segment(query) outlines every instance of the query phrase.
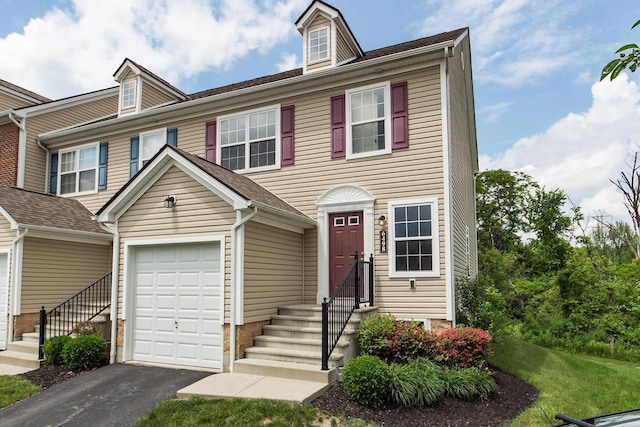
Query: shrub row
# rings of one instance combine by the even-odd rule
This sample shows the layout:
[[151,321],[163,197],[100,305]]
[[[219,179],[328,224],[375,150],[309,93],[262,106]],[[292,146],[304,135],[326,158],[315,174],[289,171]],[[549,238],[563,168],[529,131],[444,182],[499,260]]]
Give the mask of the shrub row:
[[488,371],[477,368],[442,368],[427,359],[419,358],[407,363],[393,363],[388,365],[375,356],[364,355],[347,362],[342,373],[344,389],[351,399],[366,406],[377,407],[389,402],[402,406],[423,406],[432,405],[446,395],[454,398],[468,400],[478,398],[485,399],[498,387]]
[[427,358],[440,365],[454,368],[484,367],[486,359],[491,353],[490,346],[493,340],[490,334],[480,329],[472,328],[458,328],[444,330],[438,334],[428,331],[420,324],[415,322],[396,319],[391,315],[368,318],[364,320],[356,334],[362,354],[375,356],[388,363],[405,363],[420,358]]
[[42,347],[45,359],[45,363],[59,365],[64,364],[67,368],[75,371],[88,370],[97,367],[105,359],[107,347],[106,342],[101,336],[95,335],[86,335],[73,338],[67,336],[59,336],[53,337],[47,340]]

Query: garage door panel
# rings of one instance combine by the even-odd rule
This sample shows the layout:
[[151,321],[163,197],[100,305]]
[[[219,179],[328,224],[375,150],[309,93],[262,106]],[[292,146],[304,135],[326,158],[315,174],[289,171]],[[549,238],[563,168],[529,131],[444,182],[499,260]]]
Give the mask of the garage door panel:
[[210,244],[176,245],[137,247],[135,253],[135,278],[141,283],[134,283],[135,295],[135,304],[133,348],[133,356],[134,360],[217,368],[222,368],[222,327],[220,323],[220,300],[222,275],[220,274],[219,243]]

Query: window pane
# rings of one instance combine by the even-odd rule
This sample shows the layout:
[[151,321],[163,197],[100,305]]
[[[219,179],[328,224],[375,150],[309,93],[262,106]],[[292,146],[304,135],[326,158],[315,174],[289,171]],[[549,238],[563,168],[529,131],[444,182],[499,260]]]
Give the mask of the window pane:
[[75,170],[75,152],[67,152],[61,154],[61,173],[70,172]]
[[432,258],[431,256],[423,256],[420,258],[421,266],[422,267],[420,267],[422,271],[433,271]]
[[79,170],[87,169],[91,169],[91,168],[95,169],[97,164],[96,154],[97,150],[96,147],[90,147],[79,150]]
[[142,135],[141,140],[142,149],[141,160],[147,160],[154,156],[166,143],[166,136],[164,131],[160,131],[152,134]]
[[428,237],[431,236],[431,222],[424,221],[420,221],[420,236],[424,236]]
[[264,141],[255,142],[250,144],[250,167],[256,167],[267,166],[275,164],[275,140],[268,140]]
[[418,223],[416,222],[408,222],[407,225],[407,237],[417,237],[419,236],[418,231]]
[[432,253],[432,241],[430,240],[421,240],[420,243],[420,253],[424,255],[426,254],[431,255]]
[[245,167],[244,145],[238,145],[240,146],[223,147],[221,151],[222,151],[221,165],[226,168],[231,170],[235,170],[244,169]]
[[418,256],[409,256],[408,259],[408,270],[411,271],[419,271],[420,269],[420,257]]
[[95,190],[95,169],[84,171],[79,173],[80,178],[79,187],[79,192],[87,191],[91,191]]
[[406,223],[396,223],[395,226],[395,237],[401,237],[399,238],[406,237],[407,235]]
[[419,241],[415,240],[412,240],[407,242],[408,252],[408,254],[415,255],[419,254],[420,248]]
[[76,192],[76,176],[75,172],[70,174],[65,174],[61,175],[60,194],[68,194]]
[[423,220],[430,220],[431,218],[431,206],[429,205],[421,205],[419,208],[420,219]]
[[384,148],[384,122],[374,122],[362,124],[352,126],[352,153],[359,153],[380,150],[380,143],[383,150]]
[[405,241],[398,241],[400,242],[396,242],[396,255],[406,255],[407,253],[407,242]]
[[416,206],[408,206],[407,209],[407,220],[412,221],[417,221],[418,219],[418,207]]
[[404,207],[395,207],[394,210],[395,220],[396,222],[405,221],[406,219],[406,208]]
[[399,257],[396,257],[396,271],[407,271],[407,258],[403,256]]

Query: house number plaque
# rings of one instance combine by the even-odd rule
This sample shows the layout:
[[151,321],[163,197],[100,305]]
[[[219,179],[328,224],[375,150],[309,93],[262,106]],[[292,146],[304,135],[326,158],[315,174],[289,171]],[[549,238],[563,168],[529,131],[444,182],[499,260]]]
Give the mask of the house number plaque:
[[387,251],[387,231],[385,230],[381,230],[380,233],[380,252],[382,253],[386,253]]

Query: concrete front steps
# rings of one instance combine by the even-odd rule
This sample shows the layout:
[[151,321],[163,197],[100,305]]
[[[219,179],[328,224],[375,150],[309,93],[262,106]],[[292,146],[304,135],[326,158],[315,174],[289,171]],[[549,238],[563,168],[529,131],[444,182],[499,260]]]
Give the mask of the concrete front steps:
[[329,384],[337,379],[338,369],[358,354],[354,335],[362,319],[378,314],[377,308],[365,307],[354,312],[329,359],[329,371],[321,371],[321,315],[322,311],[321,306],[311,305],[298,305],[278,308],[278,314],[271,317],[271,325],[263,326],[263,335],[254,338],[254,346],[245,349],[245,358],[234,362],[233,373],[241,373],[318,382]]
[[38,333],[23,334],[23,340],[12,342],[7,344],[7,350],[0,352],[0,364],[12,365],[36,369],[40,367],[40,361],[38,357]]

